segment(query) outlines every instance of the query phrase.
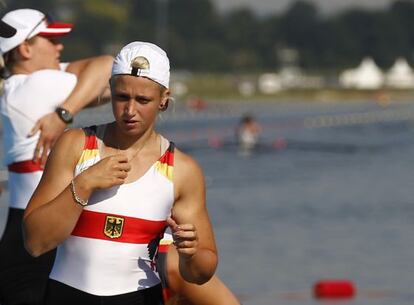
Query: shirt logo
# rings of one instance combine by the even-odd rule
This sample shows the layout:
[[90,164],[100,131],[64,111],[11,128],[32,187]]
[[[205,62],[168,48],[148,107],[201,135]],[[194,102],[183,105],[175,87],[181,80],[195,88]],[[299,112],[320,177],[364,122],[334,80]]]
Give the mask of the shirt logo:
[[122,234],[125,219],[121,217],[111,216],[107,215],[106,218],[105,223],[104,234],[108,237],[112,239],[120,238]]

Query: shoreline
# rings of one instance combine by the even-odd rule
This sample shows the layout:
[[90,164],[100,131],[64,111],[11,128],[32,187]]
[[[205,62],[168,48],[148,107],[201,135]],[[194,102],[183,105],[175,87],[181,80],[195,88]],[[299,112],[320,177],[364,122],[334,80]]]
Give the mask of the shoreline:
[[242,101],[250,101],[254,102],[258,101],[269,102],[305,102],[348,102],[352,103],[359,102],[374,101],[380,103],[395,102],[414,102],[414,90],[388,90],[384,89],[378,90],[355,90],[333,89],[305,89],[301,90],[290,90],[282,91],[276,94],[269,95],[261,94],[242,95],[233,93],[221,94],[211,94],[189,95],[181,99],[187,100],[197,98],[208,100],[227,101],[237,100]]
[[173,75],[171,85],[173,95],[178,100],[194,100],[198,98],[206,100],[213,99],[226,101],[227,100],[245,100],[282,101],[331,101],[329,102],[342,101],[377,100],[381,102],[406,100],[409,101],[414,100],[414,83],[412,88],[403,89],[384,86],[374,89],[342,88],[337,83],[326,84],[304,87],[297,86],[293,83],[288,83],[283,87],[270,89],[269,93],[263,93],[260,89],[256,75],[247,76],[223,74],[218,75],[208,74],[192,74],[190,75]]

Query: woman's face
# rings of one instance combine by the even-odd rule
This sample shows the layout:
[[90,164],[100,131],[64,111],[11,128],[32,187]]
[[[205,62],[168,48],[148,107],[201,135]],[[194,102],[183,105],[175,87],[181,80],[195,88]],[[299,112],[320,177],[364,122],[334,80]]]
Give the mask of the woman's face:
[[40,36],[36,36],[30,44],[32,49],[32,57],[31,59],[33,63],[36,63],[38,69],[59,69],[60,57],[63,50],[63,44],[59,40],[51,38],[47,38]]
[[142,135],[149,129],[154,127],[157,115],[162,104],[168,99],[169,91],[161,89],[160,85],[147,78],[127,75],[119,75],[114,77],[111,81],[112,104],[114,116],[118,127],[124,133],[131,135]]

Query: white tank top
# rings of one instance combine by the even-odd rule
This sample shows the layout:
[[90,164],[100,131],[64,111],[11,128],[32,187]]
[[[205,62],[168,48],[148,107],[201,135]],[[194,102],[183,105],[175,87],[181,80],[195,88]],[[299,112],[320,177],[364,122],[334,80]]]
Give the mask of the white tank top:
[[[107,189],[94,192],[89,199],[89,205],[85,207],[71,236],[58,246],[57,254],[50,278],[91,294],[105,296],[123,294],[151,287],[161,282],[155,268],[155,260],[158,250],[158,246],[166,227],[166,220],[170,213],[174,200],[174,192],[172,180],[172,176],[174,157],[174,144],[162,138],[163,154],[148,170],[145,174],[136,181]],[[96,135],[97,131],[102,130],[104,126],[85,128],[86,136],[85,146],[75,171],[75,176],[100,160],[99,151],[100,141]]]

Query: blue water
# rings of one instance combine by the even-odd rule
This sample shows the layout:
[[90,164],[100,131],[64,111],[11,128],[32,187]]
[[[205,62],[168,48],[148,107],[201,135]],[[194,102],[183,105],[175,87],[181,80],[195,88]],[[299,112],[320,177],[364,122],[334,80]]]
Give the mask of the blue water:
[[[373,102],[326,104],[296,103],[292,104],[261,104],[245,103],[226,105],[213,105],[204,113],[189,113],[179,104],[162,117],[159,126],[160,131],[197,159],[206,174],[208,207],[215,231],[220,256],[219,275],[243,301],[243,305],[267,305],[280,304],[291,305],[320,304],[312,296],[312,287],[319,279],[350,279],[357,287],[357,297],[339,304],[413,305],[414,299],[414,190],[413,174],[414,162],[414,103],[404,103],[382,108]],[[264,126],[260,149],[248,157],[240,155],[232,137],[234,128],[240,115],[247,111],[253,113]],[[77,124],[84,125],[90,120],[107,121],[111,119],[110,109],[106,107],[85,111],[78,117]],[[350,123],[340,119],[360,117],[361,113],[370,115],[364,122]],[[316,121],[320,125],[308,128],[309,119]],[[272,146],[276,140],[284,144],[277,149]],[[211,143],[219,143],[220,149],[211,147]],[[5,195],[1,199],[4,207]],[[392,115],[384,115],[391,111]]]

